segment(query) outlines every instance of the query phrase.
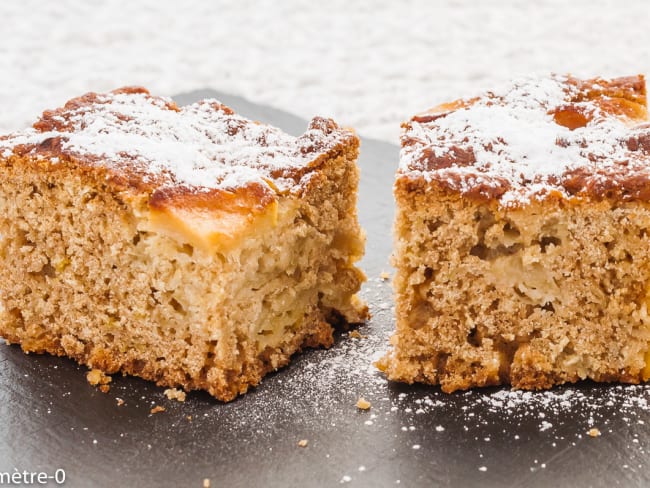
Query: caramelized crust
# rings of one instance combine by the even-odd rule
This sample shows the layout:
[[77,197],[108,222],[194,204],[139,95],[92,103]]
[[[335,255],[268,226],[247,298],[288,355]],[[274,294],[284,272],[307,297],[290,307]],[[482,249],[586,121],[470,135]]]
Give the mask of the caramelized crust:
[[247,232],[274,216],[280,196],[287,194],[300,194],[309,178],[328,160],[340,155],[345,146],[358,144],[352,131],[341,129],[331,120],[315,117],[301,137],[292,137],[275,128],[245,119],[215,100],[207,100],[180,109],[172,100],[150,95],[146,89],[139,87],[125,87],[106,94],[89,93],[69,101],[61,108],[45,111],[31,130],[0,137],[0,153],[6,158],[38,165],[44,171],[55,171],[58,166],[74,167],[81,171],[101,173],[128,198],[147,197],[154,221],[163,224],[160,228],[183,233],[195,245],[232,245]]
[[482,96],[443,104],[416,116],[403,125],[401,165],[398,180],[409,180],[413,185],[415,180],[432,181],[452,191],[459,191],[466,197],[483,201],[498,200],[502,205],[514,207],[534,199],[557,198],[613,198],[621,200],[647,200],[650,175],[646,170],[650,136],[647,107],[645,79],[640,75],[609,80],[600,78],[581,80],[574,77],[553,76],[539,85],[536,80],[523,80],[500,92],[488,92]]

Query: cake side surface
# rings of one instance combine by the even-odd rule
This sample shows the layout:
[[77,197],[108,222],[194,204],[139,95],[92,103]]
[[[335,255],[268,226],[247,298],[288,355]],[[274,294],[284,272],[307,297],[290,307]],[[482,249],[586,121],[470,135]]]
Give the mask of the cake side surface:
[[[137,375],[163,385],[205,390],[226,402],[259,382],[264,375],[288,363],[290,356],[304,347],[330,346],[335,325],[364,321],[368,309],[355,297],[365,276],[354,265],[363,253],[364,239],[356,215],[358,138],[330,121],[315,119],[306,133],[333,141],[310,153],[303,163],[274,177],[261,170],[251,181],[238,177],[226,185],[194,186],[126,157],[118,163],[62,149],[62,141],[53,144],[47,131],[40,135],[46,142],[19,143],[0,152],[0,171],[3,181],[0,198],[2,313],[0,336],[30,352],[45,352],[68,356],[92,368]],[[293,183],[282,186],[290,172]]]
[[[536,84],[516,84],[503,100],[495,95],[455,102],[416,117],[405,125],[400,166],[394,188],[397,205],[394,254],[397,325],[390,352],[377,364],[392,380],[438,384],[447,392],[478,386],[509,384],[516,388],[539,389],[584,379],[637,383],[649,379],[650,324],[647,312],[650,282],[650,257],[647,244],[650,207],[646,149],[629,142],[646,136],[645,87],[642,76],[608,80],[584,80],[554,77]],[[530,116],[536,123],[521,125],[532,132],[520,143],[551,134],[555,138],[568,131],[573,139],[554,148],[516,145],[508,126],[500,141],[499,109],[510,102],[515,108],[515,119]],[[451,133],[441,119],[480,104],[486,120],[494,108],[493,127],[483,132],[474,131],[475,115],[463,114],[468,130]],[[577,125],[565,112],[579,110],[593,115]],[[497,142],[493,146],[473,151],[479,143]],[[415,141],[416,133],[426,133],[427,142]],[[557,89],[554,104],[551,96],[538,96]],[[575,143],[577,151],[563,151]],[[520,107],[531,107],[532,115]]]
[[397,241],[394,264],[397,269],[394,285],[397,297],[397,330],[392,342],[394,347],[382,365],[392,380],[440,384],[445,392],[485,385],[510,384],[517,388],[538,389],[589,378],[598,381],[619,381],[635,383],[647,379],[646,354],[650,346],[650,323],[647,312],[650,283],[650,258],[647,247],[650,205],[605,201],[571,204],[546,201],[515,210],[505,210],[495,204],[479,203],[427,185],[402,191],[398,185]]

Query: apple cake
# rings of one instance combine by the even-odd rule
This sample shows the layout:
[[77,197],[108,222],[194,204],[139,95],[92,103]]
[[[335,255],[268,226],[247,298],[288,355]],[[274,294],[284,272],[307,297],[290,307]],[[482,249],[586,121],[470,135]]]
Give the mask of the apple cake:
[[265,374],[287,364],[291,355],[302,348],[332,345],[334,326],[360,322],[366,317],[367,308],[355,295],[365,277],[355,264],[363,254],[365,240],[356,215],[358,137],[350,130],[339,128],[332,120],[314,117],[304,134],[295,138],[274,127],[247,120],[213,99],[182,107],[139,88],[125,88],[105,94],[90,93],[44,113],[32,128],[0,137],[0,288],[1,298],[0,335],[9,343],[19,343],[24,351],[67,356],[91,368],[139,376],[165,386],[204,390],[226,402],[256,385]]
[[391,349],[378,365],[392,380],[438,384],[446,392],[486,385],[509,384],[518,389],[546,389],[553,385],[585,379],[634,383],[650,379],[650,128],[646,106],[646,90],[643,76],[585,79],[554,75],[544,78],[524,78],[480,96],[445,104],[416,116],[402,126],[400,164],[393,191],[397,202],[394,252],[396,307],[396,330]]

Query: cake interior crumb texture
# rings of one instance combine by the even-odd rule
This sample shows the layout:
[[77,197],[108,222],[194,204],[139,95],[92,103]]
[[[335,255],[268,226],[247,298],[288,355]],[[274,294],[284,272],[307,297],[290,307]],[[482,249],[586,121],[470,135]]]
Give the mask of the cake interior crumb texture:
[[250,121],[212,99],[179,109],[171,100],[151,96],[143,89],[125,89],[102,95],[92,94],[72,100],[61,109],[45,112],[32,129],[0,138],[0,265],[1,301],[0,335],[10,343],[19,343],[24,351],[67,356],[106,373],[120,372],[139,376],[165,386],[204,390],[226,402],[256,385],[265,374],[287,364],[292,354],[304,347],[331,346],[334,326],[364,321],[368,309],[355,295],[365,277],[354,264],[363,255],[364,239],[356,215],[358,137],[329,120],[314,118],[304,135],[294,138],[272,127]]
[[650,132],[647,121],[645,82],[641,76],[615,79],[578,80],[554,75],[549,79],[517,81],[511,89],[440,106],[403,124],[401,163],[395,184],[397,207],[394,256],[397,328],[390,351],[378,364],[392,380],[438,384],[447,392],[478,386],[508,384],[520,389],[540,389],[584,379],[637,383],[649,379],[650,319]]

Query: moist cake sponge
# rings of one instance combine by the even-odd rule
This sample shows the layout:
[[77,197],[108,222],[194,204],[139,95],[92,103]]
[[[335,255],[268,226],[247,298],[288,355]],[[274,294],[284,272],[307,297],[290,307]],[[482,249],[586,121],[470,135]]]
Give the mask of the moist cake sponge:
[[207,100],[181,108],[140,88],[126,88],[106,94],[91,94],[69,101],[63,108],[45,112],[32,129],[0,137],[0,288],[1,298],[0,335],[9,343],[19,343],[24,351],[68,356],[92,368],[140,376],[166,386],[205,390],[227,402],[257,383],[267,373],[287,364],[291,355],[302,348],[332,345],[334,325],[364,321],[368,308],[355,297],[365,276],[354,264],[363,254],[365,238],[358,224],[356,209],[358,137],[329,120],[316,117],[302,136],[295,138],[277,129],[245,119],[217,101]]
[[397,327],[389,353],[377,364],[392,380],[440,384],[445,393],[477,386],[507,384],[523,389],[546,389],[553,385],[585,379],[636,383],[649,379],[650,319],[650,138],[644,77],[581,80],[570,76],[553,76],[543,79],[522,79],[496,92],[439,106],[403,124],[400,164],[394,188],[397,207],[394,256]]

